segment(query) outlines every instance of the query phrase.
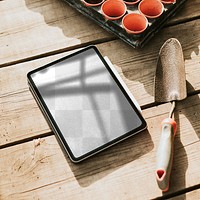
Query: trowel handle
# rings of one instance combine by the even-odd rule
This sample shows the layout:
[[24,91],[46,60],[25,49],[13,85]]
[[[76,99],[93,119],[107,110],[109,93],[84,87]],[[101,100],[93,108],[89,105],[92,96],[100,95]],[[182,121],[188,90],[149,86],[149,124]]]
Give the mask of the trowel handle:
[[169,184],[170,176],[173,160],[174,139],[176,132],[176,122],[171,118],[167,118],[163,120],[162,125],[162,131],[159,146],[157,151],[157,155],[156,177],[158,185],[161,190],[165,192],[166,191],[169,189]]

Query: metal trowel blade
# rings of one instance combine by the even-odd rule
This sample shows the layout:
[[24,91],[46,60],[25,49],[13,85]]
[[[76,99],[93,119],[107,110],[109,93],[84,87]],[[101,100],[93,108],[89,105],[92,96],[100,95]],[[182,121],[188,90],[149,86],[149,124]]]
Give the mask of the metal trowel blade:
[[171,38],[164,43],[160,50],[157,65],[155,80],[155,101],[158,102],[166,102],[185,99],[187,95],[186,86],[186,79],[184,61],[183,53],[182,48],[180,43],[177,39],[173,38]]

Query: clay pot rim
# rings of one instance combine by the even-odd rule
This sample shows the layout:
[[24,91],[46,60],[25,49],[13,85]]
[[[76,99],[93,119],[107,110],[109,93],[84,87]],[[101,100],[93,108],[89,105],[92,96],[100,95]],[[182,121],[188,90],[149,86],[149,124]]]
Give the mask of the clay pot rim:
[[99,3],[94,4],[90,3],[86,2],[88,1],[82,0],[81,1],[88,7],[92,7],[99,6],[103,3],[104,3],[105,0],[103,0]]
[[140,8],[142,3],[148,0],[143,0],[139,3],[138,8],[139,12],[148,18],[153,19],[158,17],[161,16],[164,11],[164,7],[163,3],[159,0],[151,0],[153,1],[157,1],[159,3],[161,3],[159,4],[163,7],[162,8],[161,12],[157,15],[153,16],[147,15],[142,12]]
[[124,0],[125,4],[129,5],[133,5],[137,4],[140,0],[139,0],[132,2],[127,2]]
[[111,2],[114,0],[108,0],[104,2],[101,6],[101,12],[104,17],[109,20],[117,20],[121,18],[125,15],[127,11],[127,7],[123,0],[118,0],[122,5],[123,3],[124,9],[124,11],[122,15],[115,17],[108,16],[108,15],[104,13],[103,8],[103,7],[106,3],[110,1]]
[[173,2],[162,0],[160,1],[164,4],[172,4],[176,3],[176,0],[173,1]]
[[[133,34],[139,34],[143,32],[147,29],[148,25],[148,20],[143,14],[137,13],[130,13],[126,15],[125,15],[122,20],[122,24],[123,28],[128,32],[126,33]],[[124,26],[124,21],[127,16],[131,16],[129,15],[138,15],[144,18],[146,22],[145,27],[145,28],[139,31],[133,31],[129,29]]]

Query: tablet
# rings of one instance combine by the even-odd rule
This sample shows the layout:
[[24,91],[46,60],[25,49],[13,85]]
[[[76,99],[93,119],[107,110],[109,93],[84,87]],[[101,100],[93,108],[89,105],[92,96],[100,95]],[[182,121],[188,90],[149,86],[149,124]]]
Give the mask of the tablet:
[[77,52],[49,64],[32,71],[27,74],[28,82],[31,91],[54,133],[59,141],[59,143],[68,154],[70,158],[73,162],[78,162],[114,144],[139,132],[146,128],[146,123],[140,112],[120,82],[118,78],[95,46],[90,46]]

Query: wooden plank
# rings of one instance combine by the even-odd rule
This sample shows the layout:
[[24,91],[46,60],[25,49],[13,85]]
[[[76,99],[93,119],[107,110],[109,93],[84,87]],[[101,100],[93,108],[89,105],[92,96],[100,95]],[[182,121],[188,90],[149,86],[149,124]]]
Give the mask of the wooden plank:
[[[33,1],[25,1],[21,0],[14,3],[10,0],[0,2],[0,9],[1,15],[0,22],[1,26],[0,37],[0,66],[7,65],[14,62],[33,58],[37,56],[46,55],[69,49],[73,47],[74,48],[78,45],[83,45],[89,43],[94,43],[98,41],[114,39],[114,36],[109,34],[92,21],[83,16],[73,9],[68,6],[65,2],[61,1],[48,0],[40,1],[35,0]],[[192,3],[188,0],[181,12],[176,15],[172,22],[173,24],[185,20],[198,17],[200,12],[199,0],[193,0]],[[158,33],[157,37],[159,37]]]
[[[164,41],[171,37],[175,37],[182,43],[185,60],[186,76],[188,83],[188,93],[200,90],[200,83],[198,75],[199,74],[200,58],[199,50],[200,38],[200,19],[187,23],[167,28],[162,31],[161,32],[159,37],[153,39],[151,43],[146,48],[137,50],[119,40],[104,43],[97,45],[104,56],[108,56],[117,69],[128,86],[135,96],[141,106],[154,102],[153,96],[154,78],[158,53],[160,48]],[[0,71],[1,82],[0,83],[0,96],[14,93],[25,90],[27,89],[26,76],[27,72],[33,69],[71,53],[72,52],[66,52],[68,53],[59,54],[36,60],[22,64],[20,64],[6,68],[2,68]],[[191,36],[192,31],[192,38]]]
[[83,16],[62,1],[47,0],[43,1],[25,1],[21,0],[14,3],[11,1],[2,1],[0,7],[1,17],[0,22],[1,26],[0,43],[1,41],[0,54],[0,64],[25,58],[50,52],[68,48],[93,41],[110,37],[110,35],[100,27]]
[[[0,119],[0,127],[1,131],[0,138],[0,146],[4,146],[9,144],[15,142],[33,137],[39,136],[50,131],[49,127],[44,118],[35,101],[31,95],[29,91],[25,91],[16,95],[10,95],[2,98],[2,104],[1,110],[3,114]],[[199,132],[199,113],[197,112],[200,108],[199,97],[195,95],[179,103],[177,109],[177,113],[179,112],[186,116],[186,117],[181,120],[179,125],[183,128],[180,131],[185,134],[184,144],[187,145],[198,140],[195,134],[193,136],[190,132]],[[146,119],[155,117],[161,113],[167,117],[168,113],[170,109],[170,103],[167,108],[165,104],[164,106],[159,106],[160,113],[156,113],[156,108],[151,112],[145,114]],[[194,102],[191,106],[190,102]],[[146,112],[145,110],[142,112]]]
[[[166,29],[161,33],[160,37],[154,40],[156,46],[148,46],[147,48],[139,50],[135,50],[119,40],[103,43],[98,46],[103,55],[107,55],[111,60],[127,85],[141,106],[145,106],[154,102],[153,91],[154,77],[158,52],[163,40],[165,40],[169,37],[173,36],[175,31],[177,34],[177,38],[182,42],[185,57],[186,75],[188,82],[188,93],[198,92],[200,88],[199,73],[200,67],[200,55],[197,50],[199,48],[200,40],[200,35],[199,31],[200,25],[200,20],[196,20],[185,24],[172,27]],[[1,116],[1,130],[5,130],[1,134],[1,145],[7,144],[29,137],[35,136],[46,131],[48,132],[49,129],[34,100],[28,89],[26,77],[27,72],[38,67],[57,59],[72,52],[66,52],[68,53],[59,54],[55,56],[52,56],[4,68],[1,68],[0,73],[0,94],[3,116]],[[189,34],[192,30],[194,37],[187,37],[187,41],[184,36]],[[20,130],[16,132],[14,126],[18,126]],[[27,120],[28,125],[23,124],[23,120]],[[12,126],[8,123],[15,121],[16,122]],[[34,122],[38,120],[38,124]],[[20,121],[17,120],[19,117]],[[185,35],[182,34],[183,31]]]
[[200,46],[200,31],[199,33],[200,26],[200,20],[197,20],[175,26],[163,29],[160,33],[158,37],[153,39],[145,48],[137,50],[133,49],[120,41],[116,41],[110,42],[104,48],[104,44],[98,46],[103,54],[108,56],[115,65],[118,70],[131,91],[135,96],[141,106],[154,102],[154,79],[156,68],[158,54],[161,47],[164,42],[169,38],[176,37],[180,42],[182,44],[185,62],[185,67],[187,83],[187,89],[189,94],[195,91],[199,91],[200,85],[198,74],[199,74],[198,70],[200,66],[200,56],[199,52]]
[[[32,137],[39,136],[42,134],[50,132],[49,126],[48,125],[37,105],[30,92],[28,91],[17,93],[17,94],[5,96],[4,98],[1,98],[1,111],[3,114],[0,119],[0,127],[1,131],[0,138],[0,146],[5,146],[5,145]],[[191,108],[191,115],[196,115],[196,108],[197,110],[199,105],[198,103],[198,99],[194,99],[197,105]],[[184,106],[180,109],[185,109],[189,106],[182,103],[180,103]],[[169,107],[168,110],[162,111],[167,113],[170,109]],[[191,138],[189,134],[188,139]],[[185,130],[187,132],[187,126]],[[198,126],[198,124],[194,126]]]
[[[170,104],[168,104],[144,110],[143,112],[148,124],[148,130],[126,140],[79,164],[73,164],[67,156],[65,159],[58,144],[54,136],[44,138],[44,140],[32,141],[0,150],[0,177],[2,181],[0,183],[1,199],[30,199],[34,198],[39,199],[110,199],[150,199],[163,196],[162,192],[158,188],[154,177],[155,163],[155,157],[160,135],[160,128],[158,124],[167,116]],[[183,189],[199,184],[200,176],[200,162],[199,158],[200,144],[199,113],[195,114],[193,113],[200,109],[199,100],[199,96],[196,95],[187,99],[183,103],[178,105],[176,113],[176,119],[179,127],[175,141],[175,154],[172,172],[171,186],[168,195]],[[189,106],[189,102],[194,102],[195,107]],[[189,107],[185,108],[186,104]]]
[[64,53],[60,54],[57,54],[53,56],[46,57],[23,63],[3,68],[0,69],[0,78],[1,76],[0,83],[0,97],[11,95],[25,91],[29,90],[28,89],[27,80],[27,73],[32,70],[40,67],[54,61],[58,59],[74,52],[75,51],[71,51],[69,52]]
[[198,190],[194,190],[190,192],[177,196],[170,198],[168,199],[171,200],[191,200],[189,199],[194,200],[200,199],[200,189],[196,189]]
[[0,146],[29,138],[38,135],[44,134],[50,132],[51,132],[48,125],[36,103],[28,90],[27,92],[18,93],[14,95],[10,95],[5,97],[6,98],[1,98],[1,110],[0,127],[1,131],[0,136]]
[[[175,17],[170,20],[168,24],[180,23],[181,22],[189,20],[196,18],[199,18],[200,9],[199,5],[199,1],[198,0],[194,0],[194,2],[193,0],[191,4],[191,1],[186,1],[186,2],[183,6],[183,8],[179,11]],[[185,15],[186,17],[183,16]]]

